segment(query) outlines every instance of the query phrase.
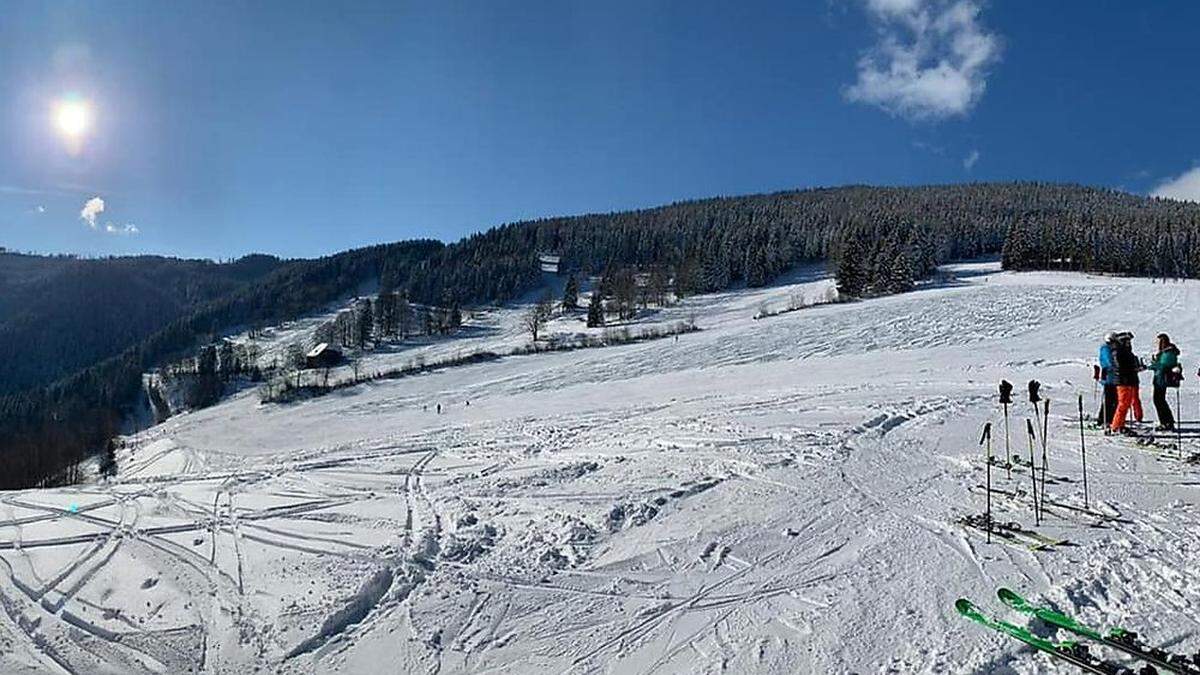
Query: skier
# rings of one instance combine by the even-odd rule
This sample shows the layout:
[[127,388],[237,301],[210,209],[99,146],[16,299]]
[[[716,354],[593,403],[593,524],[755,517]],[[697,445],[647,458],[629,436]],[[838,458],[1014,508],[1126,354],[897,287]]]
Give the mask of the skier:
[[436,406],[436,412],[439,416],[440,415],[442,411],[442,406],[439,402]]
[[1103,396],[1101,408],[1097,415],[1098,423],[1101,428],[1106,428],[1111,425],[1113,416],[1118,404],[1117,384],[1117,371],[1115,362],[1113,358],[1113,350],[1118,341],[1116,333],[1109,332],[1099,350],[1099,362],[1101,370],[1100,382],[1103,388]]
[[1156,339],[1156,351],[1149,368],[1154,371],[1153,386],[1153,399],[1157,414],[1158,422],[1157,429],[1161,431],[1174,430],[1175,422],[1171,408],[1166,397],[1166,391],[1168,387],[1178,386],[1178,375],[1176,371],[1179,365],[1178,358],[1180,353],[1178,348],[1172,344],[1167,334],[1161,332]]
[[1138,373],[1142,368],[1140,360],[1133,352],[1131,343],[1133,335],[1129,332],[1117,335],[1117,342],[1113,349],[1113,357],[1116,367],[1118,401],[1110,426],[1110,433],[1127,433],[1126,419],[1131,409],[1137,422],[1142,422],[1142,413],[1138,393],[1140,381]]

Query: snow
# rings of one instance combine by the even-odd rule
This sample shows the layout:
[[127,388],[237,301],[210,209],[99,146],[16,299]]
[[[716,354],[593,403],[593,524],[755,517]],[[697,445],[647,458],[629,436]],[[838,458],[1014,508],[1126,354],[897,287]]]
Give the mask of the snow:
[[[1097,624],[1132,627],[1151,642],[1189,653],[1199,650],[1200,468],[1122,439],[1087,434],[1091,506],[1117,517],[1102,520],[1055,508],[1037,530],[1072,544],[1042,551],[986,542],[954,521],[982,509],[980,429],[989,420],[997,427],[995,452],[1005,452],[996,382],[1040,380],[1051,405],[1049,445],[1052,499],[1083,505],[1075,396],[1093,413],[1090,367],[1100,336],[1112,329],[1134,329],[1142,353],[1156,332],[1169,332],[1187,355],[1200,341],[1200,285],[1058,273],[1004,273],[992,262],[949,267],[954,278],[904,295],[753,319],[763,307],[784,308],[795,294],[823,298],[832,281],[810,269],[778,286],[692,298],[643,321],[667,324],[695,317],[700,333],[621,346],[519,356],[357,386],[296,403],[264,405],[252,390],[128,437],[117,482],[0,494],[0,672],[282,672],[287,673],[528,672],[1055,672],[1051,662],[956,616],[952,602],[961,596],[1014,621],[992,595],[1003,584]],[[402,346],[368,357],[373,369],[479,349],[505,350],[521,344],[520,306],[482,313],[463,337]],[[997,518],[1035,526],[1028,502],[996,495]],[[1029,452],[1022,435],[1028,403],[1013,408],[1013,451]],[[312,317],[271,333],[281,343],[320,323]],[[1184,385],[1184,425],[1195,429],[1196,394]],[[1001,490],[1025,489],[1028,475],[991,476]],[[574,318],[554,321],[550,333],[586,331]]]

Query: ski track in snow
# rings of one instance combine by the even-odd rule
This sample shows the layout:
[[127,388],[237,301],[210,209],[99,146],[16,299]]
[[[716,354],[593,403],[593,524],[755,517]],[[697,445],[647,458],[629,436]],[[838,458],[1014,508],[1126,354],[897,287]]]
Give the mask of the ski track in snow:
[[[1095,517],[1060,504],[1083,506],[1077,433],[1069,424],[1080,392],[1091,414],[1090,366],[1097,338],[1110,328],[1133,328],[1141,347],[1160,329],[1172,334],[1185,352],[1200,348],[1200,319],[1182,310],[1153,315],[1153,308],[1198,306],[1200,283],[1165,284],[1067,274],[1007,274],[988,264],[968,264],[960,283],[897,296],[752,320],[757,310],[797,292],[820,295],[828,279],[694,298],[652,317],[668,324],[695,314],[701,333],[620,347],[515,357],[355,388],[301,403],[262,407],[252,391],[130,437],[118,482],[0,494],[0,672],[93,673],[395,672],[584,673],[757,672],[1054,673],[1052,663],[958,618],[951,604],[964,595],[1002,616],[993,589],[1006,584],[1099,625],[1121,624],[1175,650],[1200,651],[1200,506],[1200,469],[1119,439],[1087,434],[1089,480]],[[1003,454],[1003,423],[992,392],[1002,376],[1017,384],[1037,377],[1052,402],[1050,445],[1053,505],[1039,530],[1072,544],[1043,552],[986,541],[954,520],[982,508],[980,426],[995,423],[994,452]],[[473,337],[372,356],[380,367],[400,358],[519,343],[519,308],[487,313]],[[1022,494],[994,498],[998,518],[1033,526],[1029,505]],[[1025,407],[1014,405],[1012,451],[1023,455]],[[1027,482],[996,473],[994,487],[1021,492]],[[319,323],[308,319],[278,334],[289,336]],[[1185,421],[1199,401],[1185,389]]]

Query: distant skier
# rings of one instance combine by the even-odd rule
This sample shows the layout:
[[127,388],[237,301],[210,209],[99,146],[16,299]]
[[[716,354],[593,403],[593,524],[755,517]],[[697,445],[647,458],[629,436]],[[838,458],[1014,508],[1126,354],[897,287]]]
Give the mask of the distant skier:
[[1131,411],[1137,421],[1141,422],[1143,417],[1138,390],[1140,385],[1139,372],[1142,368],[1141,362],[1134,353],[1132,347],[1132,333],[1122,333],[1117,336],[1117,342],[1113,349],[1113,359],[1116,366],[1118,402],[1109,428],[1112,433],[1126,433],[1126,419]]
[[1111,425],[1114,413],[1118,404],[1117,377],[1117,371],[1113,353],[1118,341],[1116,333],[1109,332],[1099,350],[1100,382],[1103,388],[1103,396],[1101,408],[1097,416],[1099,426],[1106,429]]
[[1158,424],[1157,429],[1165,431],[1174,430],[1175,424],[1174,416],[1166,397],[1167,388],[1177,387],[1179,379],[1178,369],[1179,363],[1178,359],[1180,352],[1178,348],[1172,344],[1168,335],[1163,333],[1156,337],[1156,351],[1149,368],[1154,371],[1153,386],[1153,399],[1157,414]]
[[439,402],[436,406],[436,414],[440,415],[442,411],[442,406]]

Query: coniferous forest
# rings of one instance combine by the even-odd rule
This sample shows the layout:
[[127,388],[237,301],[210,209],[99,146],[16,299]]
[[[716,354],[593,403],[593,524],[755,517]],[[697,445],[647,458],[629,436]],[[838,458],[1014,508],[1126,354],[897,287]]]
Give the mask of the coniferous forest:
[[559,255],[563,272],[616,279],[635,270],[665,281],[680,296],[726,289],[737,285],[762,286],[797,264],[828,262],[845,297],[903,293],[945,261],[1001,253],[1006,269],[1052,269],[1200,278],[1200,206],[1072,185],[1014,183],[892,188],[857,186],[688,201],[645,210],[546,219],[503,225],[447,245],[434,241],[415,241],[357,249],[319,259],[283,261],[256,255],[228,264],[149,257],[88,260],[0,254],[0,474],[0,489],[72,481],[75,462],[105,449],[140,391],[142,372],[192,351],[225,333],[294,318],[342,298],[381,289],[429,306],[453,307],[510,301],[540,284],[539,253]]

